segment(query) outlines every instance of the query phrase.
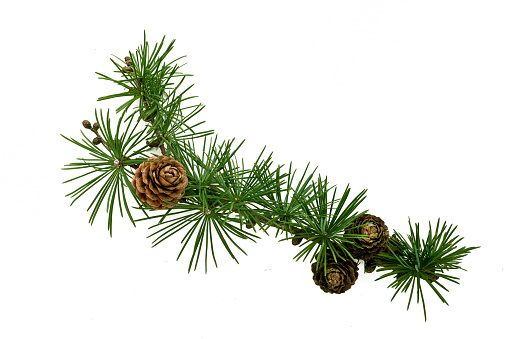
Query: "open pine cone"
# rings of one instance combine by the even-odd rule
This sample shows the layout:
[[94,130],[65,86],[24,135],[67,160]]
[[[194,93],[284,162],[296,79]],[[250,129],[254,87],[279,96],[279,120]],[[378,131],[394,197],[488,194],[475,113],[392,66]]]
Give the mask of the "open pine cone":
[[136,191],[136,194],[140,200],[147,203],[157,210],[174,207],[178,201],[184,195],[188,182],[185,168],[176,160],[170,157],[164,156],[150,157],[147,162],[140,164],[135,173],[132,183]]
[[[369,238],[357,238],[351,239],[358,247],[348,243],[345,244],[347,249],[354,258],[368,260],[380,252],[385,248],[389,238],[389,232],[387,227],[382,219],[376,216],[368,214],[363,214],[354,220],[354,221],[345,231],[346,234],[360,234],[367,235]],[[365,226],[356,227],[363,224]]]
[[349,290],[358,278],[358,267],[357,263],[349,258],[343,260],[337,257],[337,262],[335,262],[331,253],[327,253],[326,276],[324,270],[324,264],[318,267],[316,262],[312,264],[311,268],[313,275],[313,279],[316,285],[318,285],[325,292],[339,294]]

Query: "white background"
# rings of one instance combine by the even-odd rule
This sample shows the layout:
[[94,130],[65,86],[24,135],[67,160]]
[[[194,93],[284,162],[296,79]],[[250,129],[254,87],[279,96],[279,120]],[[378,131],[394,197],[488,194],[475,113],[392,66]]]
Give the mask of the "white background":
[[[496,337],[505,333],[507,292],[506,247],[507,172],[508,8],[507,1],[355,1],[83,1],[32,1],[3,4],[1,18],[2,116],[0,127],[2,162],[0,253],[0,338],[12,338],[358,338]],[[462,262],[468,272],[452,272],[462,279],[460,285],[445,284],[451,292],[444,292],[450,306],[444,305],[430,290],[426,290],[428,321],[424,322],[421,304],[414,303],[406,312],[407,294],[389,302],[394,290],[387,290],[388,280],[373,282],[381,274],[361,275],[351,290],[341,295],[324,294],[313,282],[309,262],[293,262],[299,248],[265,235],[257,244],[244,243],[248,256],[239,255],[239,266],[223,254],[217,268],[187,273],[188,254],[176,262],[182,234],[152,250],[147,223],[134,228],[127,219],[115,218],[113,239],[108,236],[105,210],[91,228],[86,210],[93,196],[87,195],[71,207],[65,195],[79,186],[61,183],[76,174],[60,170],[62,166],[88,154],[59,135],[80,138],[81,120],[93,120],[94,108],[116,108],[116,102],[96,102],[96,97],[117,92],[116,86],[98,79],[95,71],[113,75],[112,54],[122,57],[142,44],[144,29],[152,46],[164,36],[177,42],[172,56],[188,55],[185,71],[195,75],[193,93],[207,106],[199,117],[222,138],[247,139],[239,154],[250,160],[266,145],[278,164],[293,164],[302,170],[308,161],[341,190],[350,182],[354,194],[368,187],[368,197],[362,206],[383,219],[390,228],[406,234],[408,217],[425,225],[440,218],[456,225],[464,246],[482,246]]]

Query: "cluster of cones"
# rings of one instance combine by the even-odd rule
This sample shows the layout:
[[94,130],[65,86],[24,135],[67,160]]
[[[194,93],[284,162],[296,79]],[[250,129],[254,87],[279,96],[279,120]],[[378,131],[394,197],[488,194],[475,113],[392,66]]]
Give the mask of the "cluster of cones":
[[[370,273],[374,271],[375,267],[375,261],[373,257],[383,251],[387,251],[387,245],[389,238],[389,233],[388,228],[382,219],[376,216],[369,214],[363,214],[357,218],[345,231],[346,234],[362,234],[367,236],[362,238],[353,238],[351,243],[345,243],[345,246],[349,253],[356,259],[364,260],[365,266],[365,272]],[[334,258],[330,250],[328,249],[326,258],[326,273],[324,265],[317,266],[317,263],[313,263],[311,267],[315,284],[319,286],[324,292],[340,294],[350,289],[358,277],[358,265],[356,261],[351,259],[346,253],[342,255],[343,259],[338,257]]]

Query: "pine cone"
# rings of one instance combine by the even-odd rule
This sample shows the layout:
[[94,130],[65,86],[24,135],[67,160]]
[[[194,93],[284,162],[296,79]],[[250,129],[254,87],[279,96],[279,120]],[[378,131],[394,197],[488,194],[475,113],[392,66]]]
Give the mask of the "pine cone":
[[147,203],[157,210],[174,207],[178,201],[184,195],[188,182],[185,168],[177,161],[170,157],[162,156],[150,157],[147,162],[140,164],[135,173],[132,183],[136,191],[136,194],[140,200]]
[[318,285],[324,292],[340,294],[350,289],[358,277],[358,267],[357,263],[349,258],[343,260],[337,257],[337,262],[335,262],[331,253],[327,253],[326,277],[324,273],[324,265],[321,265],[318,269],[317,262],[312,264],[311,269],[313,273],[313,279],[316,285]]
[[[351,239],[358,247],[348,243],[345,244],[347,249],[354,258],[368,260],[380,252],[385,248],[389,238],[389,232],[387,227],[382,219],[373,215],[367,214],[363,214],[354,220],[352,224],[346,228],[345,234],[363,234],[368,236],[368,238],[357,238]],[[356,227],[356,226],[364,224],[364,226]]]

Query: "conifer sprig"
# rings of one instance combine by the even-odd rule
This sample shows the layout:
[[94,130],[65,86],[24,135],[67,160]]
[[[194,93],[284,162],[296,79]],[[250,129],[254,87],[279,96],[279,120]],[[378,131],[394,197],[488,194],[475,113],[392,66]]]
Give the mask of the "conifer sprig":
[[[236,175],[220,175],[216,178],[221,184],[217,190],[219,194],[230,205],[224,205],[231,212],[235,213],[238,217],[232,216],[232,220],[235,220],[242,228],[244,224],[248,228],[252,228],[256,233],[256,225],[267,234],[266,228],[264,226],[266,210],[263,210],[263,204],[267,195],[273,193],[280,185],[281,178],[276,178],[275,174],[278,169],[272,171],[272,153],[265,158],[263,158],[264,148],[259,155],[251,168],[246,168],[243,159],[240,166],[235,155],[227,164],[227,172],[232,172],[236,167],[238,170]],[[226,187],[223,191],[220,187]]]
[[71,205],[82,196],[99,183],[104,182],[102,186],[86,211],[92,209],[89,221],[92,225],[101,206],[107,195],[106,208],[108,215],[108,229],[112,237],[113,214],[114,206],[118,200],[118,208],[123,218],[123,205],[130,220],[136,226],[131,214],[125,193],[126,187],[135,198],[140,207],[143,203],[137,198],[129,179],[131,175],[129,167],[139,165],[149,156],[145,153],[149,147],[139,142],[149,136],[147,128],[139,129],[139,120],[132,126],[134,120],[130,119],[125,130],[121,133],[124,122],[124,114],[119,118],[115,132],[112,128],[108,110],[105,118],[102,110],[98,113],[96,109],[95,113],[98,129],[101,133],[101,142],[97,143],[93,142],[82,132],[83,137],[82,142],[62,135],[65,139],[86,150],[92,158],[78,158],[76,162],[65,165],[64,170],[89,169],[87,173],[77,176],[64,182],[67,183],[91,175],[95,177],[65,196],[74,198]]
[[460,265],[462,258],[478,247],[464,247],[458,248],[458,244],[463,238],[453,234],[458,226],[440,224],[439,218],[434,233],[429,220],[429,230],[426,239],[420,238],[420,227],[418,222],[414,226],[414,230],[409,219],[410,233],[407,239],[396,231],[387,246],[388,250],[377,255],[376,262],[381,267],[376,271],[387,272],[375,280],[394,276],[395,280],[387,287],[396,289],[392,301],[399,292],[406,293],[411,286],[407,309],[409,309],[415,286],[416,285],[417,304],[421,297],[425,320],[427,320],[425,303],[423,295],[422,282],[426,282],[440,299],[444,303],[449,305],[436,286],[448,291],[448,289],[437,280],[441,278],[459,284],[459,278],[444,273],[446,271],[456,269],[464,270]]
[[194,240],[193,252],[189,264],[189,270],[196,267],[204,249],[205,272],[207,270],[209,253],[217,267],[214,244],[219,241],[234,260],[238,262],[233,250],[235,248],[246,254],[239,244],[238,239],[255,241],[259,237],[242,229],[238,224],[238,219],[232,215],[234,210],[243,209],[249,199],[256,195],[264,188],[260,186],[243,194],[237,190],[238,181],[247,180],[250,171],[239,168],[233,160],[236,153],[243,143],[233,147],[234,140],[226,141],[219,144],[216,137],[208,141],[204,140],[202,152],[198,153],[193,141],[183,143],[177,148],[172,148],[175,158],[183,164],[187,169],[188,184],[183,201],[161,216],[149,216],[138,221],[160,218],[159,223],[148,228],[154,231],[148,238],[153,238],[152,245],[156,246],[182,230],[187,230],[182,240],[182,247],[177,259],[181,256],[185,248]]
[[[192,138],[198,138],[213,134],[213,130],[202,131],[198,132],[194,129],[205,122],[190,123],[190,120],[203,110],[204,104],[187,104],[188,101],[197,97],[186,95],[193,85],[184,88],[183,84],[186,77],[193,76],[179,71],[184,64],[178,66],[177,61],[186,56],[182,56],[170,61],[166,60],[173,48],[175,40],[171,41],[167,47],[163,48],[165,38],[164,36],[160,44],[156,44],[154,49],[151,53],[145,34],[143,43],[134,53],[130,53],[125,66],[122,60],[116,56],[117,61],[111,59],[118,72],[124,78],[119,80],[97,72],[101,79],[110,81],[122,87],[122,92],[100,97],[98,101],[116,98],[127,97],[127,100],[116,109],[117,112],[126,112],[132,107],[129,117],[137,115],[150,124],[149,131],[154,133],[154,137],[151,141],[159,140],[159,145],[164,156],[166,148],[164,145]],[[137,102],[137,106],[132,105]]]
[[[125,111],[133,105],[137,100],[138,104],[137,111],[142,113],[145,100],[152,110],[160,109],[168,92],[170,97],[174,98],[179,87],[183,84],[183,80],[191,74],[184,74],[178,71],[184,65],[178,65],[176,62],[186,56],[182,56],[167,62],[166,59],[173,48],[175,40],[171,41],[162,54],[160,54],[164,44],[165,37],[164,36],[160,44],[156,44],[152,53],[144,33],[144,40],[134,53],[129,52],[129,57],[131,60],[132,64],[127,66],[121,58],[115,56],[116,60],[110,59],[115,66],[117,70],[122,76],[121,80],[115,79],[104,74],[97,72],[99,79],[111,81],[123,87],[125,91],[101,97],[97,100],[99,101],[121,97],[132,97],[116,109],[117,112]],[[185,92],[193,86],[191,85],[183,92]]]
[[[327,249],[329,249],[335,262],[339,258],[346,260],[345,256],[353,258],[344,245],[343,242],[353,238],[364,238],[366,235],[354,234],[345,234],[344,231],[353,221],[357,217],[367,212],[367,210],[359,213],[356,210],[366,197],[367,190],[363,190],[346,205],[350,190],[348,184],[341,198],[335,199],[337,189],[333,187],[329,188],[327,178],[323,180],[319,175],[317,183],[313,182],[312,185],[311,198],[306,201],[302,201],[301,205],[304,212],[303,216],[297,219],[297,225],[301,226],[304,234],[305,240],[300,246],[304,248],[294,257],[297,261],[302,258],[305,260],[311,254],[310,259],[316,258],[317,262],[317,266],[323,265],[326,275]],[[329,192],[334,188],[331,200],[329,198]]]
[[283,165],[279,165],[274,171],[253,171],[256,181],[262,183],[271,182],[272,189],[268,191],[256,201],[255,208],[251,209],[253,218],[249,220],[247,226],[258,225],[267,234],[267,228],[272,227],[276,229],[275,237],[282,233],[286,236],[281,241],[292,239],[293,245],[298,245],[302,240],[303,234],[300,228],[294,224],[298,217],[304,213],[301,205],[301,201],[308,201],[313,198],[309,196],[313,176],[317,168],[311,173],[307,175],[309,164],[307,164],[306,168],[298,183],[294,186],[295,175],[297,170],[292,168],[291,162],[287,173],[282,172]]
[[[308,165],[295,186],[296,171],[290,166],[286,174],[281,166],[273,167],[272,153],[265,157],[263,149],[250,169],[236,156],[243,142],[237,143],[233,140],[218,142],[217,136],[208,138],[214,130],[196,131],[205,121],[194,123],[193,119],[203,110],[204,104],[191,104],[190,86],[184,85],[184,80],[191,75],[182,73],[177,62],[185,56],[169,59],[175,40],[164,46],[164,39],[151,51],[144,33],[143,45],[123,60],[117,57],[111,60],[119,77],[111,77],[98,72],[99,78],[110,81],[121,87],[121,92],[101,97],[97,101],[119,98],[127,99],[115,110],[120,116],[116,129],[112,128],[109,113],[95,112],[97,122],[93,124],[85,120],[82,125],[97,135],[92,141],[82,132],[83,138],[80,142],[72,138],[63,137],[88,152],[91,158],[78,158],[76,162],[66,165],[64,169],[89,170],[63,183],[85,178],[89,180],[67,195],[74,199],[71,204],[95,187],[98,191],[88,208],[91,212],[89,223],[93,224],[101,205],[105,204],[108,217],[108,229],[112,237],[113,210],[117,204],[122,218],[124,208],[135,227],[137,221],[157,220],[157,224],[150,226],[152,246],[157,246],[177,233],[183,234],[177,261],[186,249],[190,249],[189,271],[204,260],[206,272],[209,259],[217,266],[216,250],[221,247],[237,262],[236,251],[247,254],[241,246],[241,240],[257,241],[257,227],[266,233],[271,226],[276,229],[276,237],[281,233],[286,234],[282,241],[291,239],[293,244],[302,247],[295,260],[317,259],[316,267],[323,266],[325,276],[327,263],[333,260],[353,258],[344,245],[367,235],[344,233],[357,217],[368,211],[356,212],[366,195],[365,189],[349,202],[349,184],[339,198],[335,186],[329,187],[327,178],[313,181],[316,169],[310,173]],[[412,225],[407,240],[395,231],[386,250],[372,260],[384,274],[376,280],[392,276],[396,279],[388,286],[396,289],[392,299],[400,292],[406,292],[411,288],[408,304],[409,308],[416,285],[417,303],[421,297],[426,321],[426,312],[421,281],[426,282],[443,302],[447,303],[437,287],[447,290],[440,282],[447,280],[458,284],[458,278],[444,272],[453,269],[461,269],[460,264],[462,258],[478,247],[457,247],[462,238],[453,235],[456,227],[441,225],[439,219],[434,233],[430,224],[427,239],[420,239],[419,223]],[[173,157],[185,168],[187,183],[185,193],[175,206],[155,215],[152,206],[140,201],[131,182],[133,170],[150,157],[147,153],[153,147],[160,148],[162,155]],[[145,214],[144,218],[135,220],[131,214],[125,192],[127,187],[139,209]],[[202,150],[198,152],[194,141],[203,141]]]
[[[132,173],[125,170],[127,166],[135,168],[150,156],[146,152],[151,148],[145,145],[160,147],[162,154],[166,154],[166,145],[175,148],[185,140],[194,139],[213,134],[212,130],[201,132],[195,129],[204,122],[192,123],[191,119],[201,112],[204,106],[200,104],[190,104],[186,102],[195,97],[186,95],[192,85],[183,88],[183,81],[188,75],[178,71],[183,65],[176,64],[182,57],[167,61],[166,60],[174,46],[174,40],[164,49],[164,38],[151,52],[145,34],[143,44],[125,60],[126,66],[111,59],[122,79],[116,79],[97,72],[101,79],[110,81],[122,87],[122,92],[101,97],[97,101],[124,97],[128,99],[115,110],[121,114],[115,134],[110,125],[109,110],[105,121],[101,109],[100,118],[96,115],[102,137],[93,128],[89,128],[98,135],[92,142],[86,136],[82,143],[63,137],[90,152],[94,159],[77,159],[82,162],[69,164],[65,169],[83,169],[94,167],[92,171],[65,182],[69,182],[91,174],[99,174],[70,194],[74,199],[72,203],[101,181],[102,186],[89,208],[93,210],[89,221],[92,225],[101,205],[107,196],[108,229],[112,235],[113,206],[117,201],[122,202],[132,223],[136,224],[129,210],[125,192],[126,188],[130,191],[140,209],[147,215],[145,210],[152,210],[149,206],[139,200],[131,183]],[[140,132],[136,129],[143,120],[149,123]],[[122,204],[119,204],[120,213],[123,217]],[[119,131],[125,127],[125,132],[120,136]]]

